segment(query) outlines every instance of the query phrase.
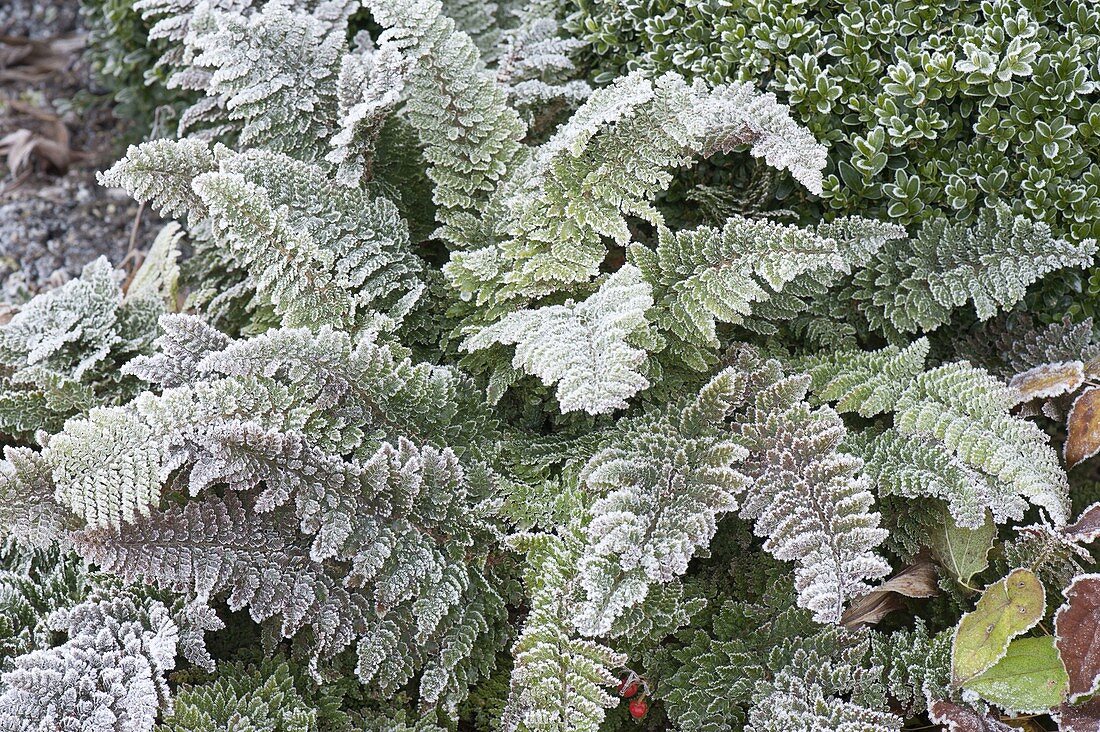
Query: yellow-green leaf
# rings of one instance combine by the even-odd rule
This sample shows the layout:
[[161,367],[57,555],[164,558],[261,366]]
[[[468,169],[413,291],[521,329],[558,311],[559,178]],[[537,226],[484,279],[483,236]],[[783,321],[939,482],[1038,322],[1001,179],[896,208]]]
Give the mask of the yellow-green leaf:
[[1020,638],[1010,643],[1004,657],[985,672],[965,683],[964,687],[977,693],[984,699],[1008,711],[1026,713],[1041,713],[1060,705],[1068,689],[1068,677],[1054,645],[1054,637],[1046,636],[1038,638]]
[[962,527],[957,525],[946,506],[942,506],[940,520],[929,526],[928,545],[937,561],[962,585],[968,587],[972,578],[988,566],[987,556],[996,535],[996,528],[991,515],[987,514],[984,524],[977,528]]
[[989,669],[1004,657],[1011,640],[1035,626],[1042,617],[1045,607],[1045,591],[1037,577],[1027,569],[1016,569],[1003,579],[987,587],[978,601],[975,610],[963,616],[956,630],[952,650],[952,676],[955,684],[962,685]]

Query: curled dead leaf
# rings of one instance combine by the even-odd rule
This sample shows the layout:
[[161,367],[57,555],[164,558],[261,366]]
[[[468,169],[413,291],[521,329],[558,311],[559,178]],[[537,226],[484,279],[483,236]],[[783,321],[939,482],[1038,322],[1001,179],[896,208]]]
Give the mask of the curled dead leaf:
[[996,719],[988,714],[981,714],[967,707],[944,700],[938,700],[930,703],[928,708],[930,720],[935,724],[941,725],[950,732],[1012,732],[1013,728]]
[[902,597],[917,598],[931,597],[938,594],[937,575],[935,565],[927,558],[919,557],[915,563],[903,569],[883,584],[853,603],[842,616],[840,624],[850,628],[877,624],[888,614],[903,607]]
[[1092,457],[1100,450],[1100,389],[1088,388],[1074,402],[1067,421],[1067,438],[1064,448],[1064,457],[1067,468],[1071,468]]
[[1093,503],[1082,511],[1075,522],[1066,526],[1063,532],[1070,540],[1079,543],[1091,543],[1100,537],[1100,503]]
[[5,36],[0,36],[0,81],[37,82],[69,67],[77,53],[83,48],[85,41],[81,36],[66,36],[42,40]]
[[5,163],[11,175],[16,176],[32,167],[35,160],[39,160],[53,167],[56,171],[63,173],[74,163],[86,157],[84,153],[74,151],[70,146],[70,134],[64,122],[55,114],[18,101],[13,101],[8,105],[11,109],[31,117],[41,123],[41,129],[34,130],[23,127],[0,138],[0,154],[6,157]]
[[1009,383],[1009,387],[1014,390],[1017,404],[1035,399],[1048,399],[1075,391],[1083,385],[1085,380],[1084,365],[1081,361],[1068,361],[1068,362],[1044,364],[1014,376]]
[[1076,577],[1063,593],[1068,601],[1059,608],[1055,616],[1055,643],[1069,678],[1069,692],[1071,701],[1093,693],[1100,684],[1100,574],[1087,574]]

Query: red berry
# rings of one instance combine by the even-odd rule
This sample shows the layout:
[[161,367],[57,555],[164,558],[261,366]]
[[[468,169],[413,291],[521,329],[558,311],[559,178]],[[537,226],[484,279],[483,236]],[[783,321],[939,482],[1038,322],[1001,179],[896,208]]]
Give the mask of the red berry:
[[644,697],[640,697],[630,701],[628,708],[631,715],[634,719],[638,720],[645,716],[648,711],[648,703]]
[[619,683],[618,691],[621,696],[627,698],[633,697],[637,693],[639,686],[637,681],[625,678]]

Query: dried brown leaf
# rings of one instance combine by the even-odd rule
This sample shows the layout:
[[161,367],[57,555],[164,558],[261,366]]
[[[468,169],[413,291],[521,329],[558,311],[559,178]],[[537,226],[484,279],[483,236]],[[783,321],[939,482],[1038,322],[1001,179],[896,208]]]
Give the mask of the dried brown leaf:
[[1082,511],[1075,522],[1065,527],[1064,532],[1067,537],[1073,541],[1080,543],[1090,543],[1100,537],[1100,502],[1091,505]]
[[877,624],[888,614],[905,606],[900,597],[921,598],[938,595],[937,576],[935,565],[926,558],[920,557],[917,562],[903,569],[882,585],[853,603],[842,616],[841,623],[848,628]]
[[1068,435],[1064,448],[1064,456],[1067,468],[1071,468],[1095,455],[1100,449],[1100,389],[1091,388],[1084,391],[1075,401],[1068,417],[1067,428]]
[[1100,699],[1094,699],[1079,705],[1062,704],[1054,715],[1058,721],[1061,732],[1100,732]]
[[1069,697],[1071,701],[1094,692],[1100,684],[1100,574],[1087,574],[1076,577],[1064,593],[1067,600],[1055,614],[1055,643],[1069,678]]
[[1012,732],[1012,728],[987,714],[981,714],[969,708],[944,700],[940,700],[929,703],[929,718],[935,724],[941,725],[950,732]]
[[37,82],[69,67],[77,53],[83,48],[84,38],[77,36],[61,37],[44,40],[39,40],[5,36],[0,36],[0,81]]
[[1072,392],[1081,387],[1085,380],[1084,365],[1079,361],[1068,361],[1068,362],[1044,364],[1014,376],[1008,384],[1016,393],[1016,403],[1026,402],[1035,399],[1048,399]]
[[15,131],[0,139],[0,155],[6,156],[6,165],[12,175],[17,175],[25,169],[30,167],[35,159],[41,160],[63,173],[76,161],[84,157],[84,154],[73,151],[70,146],[70,136],[67,128],[56,115],[35,109],[28,110],[21,107],[19,111],[25,111],[47,122],[48,133],[39,132],[24,128]]

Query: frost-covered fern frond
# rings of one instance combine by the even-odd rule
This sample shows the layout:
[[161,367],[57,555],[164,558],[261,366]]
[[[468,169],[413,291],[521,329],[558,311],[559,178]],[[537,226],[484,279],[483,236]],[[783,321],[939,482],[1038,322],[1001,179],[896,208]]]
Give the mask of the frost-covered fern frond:
[[176,217],[192,216],[198,218],[205,216],[205,207],[191,184],[197,176],[217,170],[213,149],[206,141],[193,139],[178,140],[156,140],[129,147],[125,156],[106,171],[99,174],[98,179],[102,185],[124,189],[141,203],[149,202],[161,215]]
[[182,687],[174,701],[174,711],[157,728],[159,732],[215,732],[247,725],[246,729],[267,730],[274,732],[319,732],[338,729],[350,721],[339,709],[339,696],[330,695],[323,685],[317,695],[303,695],[289,666],[285,661],[266,659],[254,667],[235,663],[220,665],[215,676],[208,682]]
[[164,675],[174,667],[179,632],[165,607],[157,601],[140,607],[129,597],[112,600],[89,601],[58,613],[51,621],[57,629],[68,633],[69,639],[58,647],[35,651],[16,659],[12,668],[0,675],[0,726],[13,732],[36,732],[49,729],[95,732],[109,728],[121,732],[152,732],[159,710],[170,707],[167,684]]
[[[336,184],[322,168],[275,152],[252,150],[237,154],[218,144],[210,151],[204,143],[186,140],[175,143],[157,141],[134,147],[102,179],[124,188],[143,201],[149,201],[169,214],[188,210],[192,221],[209,218],[216,241],[223,245],[235,267],[248,275],[243,285],[271,304],[285,324],[315,327],[326,324],[348,327],[360,325],[368,310],[386,311],[399,319],[415,304],[423,289],[423,262],[411,252],[407,226],[390,200],[372,196],[363,189]],[[188,165],[194,156],[205,161],[201,166]]]
[[505,88],[511,106],[519,110],[533,132],[538,132],[555,122],[561,113],[576,108],[592,93],[588,83],[578,78],[579,72],[572,58],[585,44],[580,40],[566,36],[556,15],[557,7],[551,2],[538,0],[527,4],[516,11],[516,26],[503,32],[503,47],[496,67],[496,81]]
[[358,53],[345,55],[342,59],[336,86],[338,109],[339,129],[331,138],[330,143],[333,149],[324,157],[326,161],[337,166],[336,180],[345,185],[360,186],[373,178],[372,167],[379,137],[385,122],[402,100],[405,76],[408,71],[406,60],[390,45],[379,50],[364,49]]
[[1022,299],[1028,286],[1046,274],[1060,268],[1089,265],[1098,245],[1091,239],[1073,242],[1055,238],[1046,224],[1013,213],[1007,204],[984,209],[973,226],[951,222],[944,218],[935,219],[924,225],[913,238],[887,245],[880,250],[869,267],[857,273],[855,279],[856,297],[871,326],[888,334],[898,331],[905,333],[934,330],[948,321],[954,309],[972,302],[979,320],[989,319],[1000,309],[1009,309]]
[[80,278],[32,300],[0,329],[0,359],[13,370],[40,366],[79,381],[84,373],[98,365],[118,342],[118,310],[121,303],[120,278],[104,257],[87,265]]
[[[325,506],[342,487],[330,482],[323,492],[303,485],[295,507],[300,519],[278,508],[278,485],[270,485],[253,508],[247,508],[232,492],[223,499],[213,496],[156,514],[142,523],[116,531],[86,531],[76,539],[77,550],[103,568],[126,579],[152,582],[205,603],[224,596],[231,610],[246,608],[256,622],[270,621],[276,634],[289,638],[306,629],[312,667],[353,644],[357,646],[359,679],[390,695],[420,672],[421,703],[451,708],[464,697],[466,688],[492,667],[503,604],[477,565],[469,565],[463,552],[472,543],[460,533],[469,528],[454,511],[442,509],[443,498],[460,503],[465,495],[447,480],[429,449],[422,459],[406,445],[399,452],[385,445],[376,460],[363,466],[353,489],[345,488],[343,509],[354,510],[358,498],[358,513],[343,513]],[[335,525],[346,528],[321,542],[337,542],[337,565],[329,566],[313,559],[319,543],[312,532],[332,532]],[[439,506],[438,524],[425,519]],[[190,536],[204,536],[201,544],[187,540]],[[299,477],[312,469],[308,464],[301,467]]]
[[662,226],[656,251],[636,243],[629,246],[629,260],[640,268],[654,288],[656,324],[676,340],[671,347],[674,358],[682,359],[702,370],[716,359],[710,354],[720,347],[717,329],[719,323],[740,324],[754,311],[758,303],[772,299],[800,279],[830,282],[849,270],[844,249],[835,239],[824,237],[810,230],[775,223],[765,219],[748,219],[738,216],[730,219],[721,229],[705,227],[675,233]]
[[317,246],[306,233],[295,229],[286,210],[276,208],[264,190],[237,174],[209,173],[194,180],[194,189],[207,207],[219,236],[234,246],[234,254],[256,273],[256,288],[268,294],[277,313],[282,316],[286,325],[317,327],[324,325],[348,326],[353,322],[354,311],[349,292],[331,275],[335,264],[332,254]]
[[198,366],[206,356],[225,349],[233,340],[196,316],[180,314],[167,314],[160,319],[161,335],[154,341],[156,353],[136,358],[125,365],[124,370],[148,383],[163,387],[182,386],[195,378]]
[[164,296],[155,287],[149,292],[126,297],[121,289],[122,277],[103,257],[88,264],[79,278],[35,297],[18,311],[10,321],[0,327],[0,431],[19,437],[32,437],[37,430],[57,431],[67,417],[83,413],[93,406],[129,396],[134,385],[119,376],[117,367],[136,355],[148,351],[156,334],[157,317],[165,310]]
[[484,2],[477,0],[441,0],[444,15],[454,21],[457,30],[467,35],[475,44],[483,61],[487,64],[493,63],[500,46],[501,32],[497,17],[499,9],[498,3]]
[[893,632],[872,651],[874,663],[883,669],[883,682],[892,701],[904,716],[919,714],[927,708],[930,699],[944,699],[950,696],[952,630],[932,634],[923,620],[918,618],[913,628]]
[[4,446],[4,458],[0,463],[0,533],[13,538],[22,544],[40,549],[47,549],[62,537],[69,524],[67,510],[56,502],[54,483],[50,465],[41,453],[27,448]]
[[894,417],[895,429],[908,437],[936,440],[965,464],[997,480],[997,492],[989,506],[997,522],[1021,519],[1028,503],[1043,507],[1056,526],[1069,520],[1068,479],[1044,433],[1033,423],[1011,416],[1009,411],[1016,401],[1011,389],[985,372],[961,361],[921,373],[899,398]]
[[1043,507],[1057,525],[1068,520],[1068,480],[1045,436],[1037,426],[1009,413],[1018,401],[1015,390],[988,373],[961,361],[925,371],[922,365],[929,349],[926,339],[920,339],[904,349],[891,346],[876,352],[844,351],[802,361],[811,375],[815,399],[835,403],[841,411],[855,411],[866,417],[892,413],[894,427],[872,437],[862,448],[857,448],[866,462],[866,471],[882,494],[907,497],[928,496],[945,500],[959,526],[975,528],[985,523],[988,510],[998,524],[1022,518],[1028,502]]
[[166,39],[180,43],[186,36],[191,19],[199,6],[212,6],[225,12],[243,11],[251,5],[252,0],[135,0],[133,9],[142,15],[143,19],[153,23],[149,33],[150,39]]
[[208,96],[180,118],[180,136],[196,125],[210,125],[220,138],[229,133],[241,146],[257,146],[292,154],[303,160],[320,159],[327,151],[327,141],[335,134],[337,114],[336,81],[346,47],[346,19],[359,4],[353,0],[335,0],[325,4],[324,12],[298,12],[290,0],[268,0],[255,13],[226,12],[205,4],[197,8],[190,20],[184,51],[189,67],[173,75],[168,85],[200,90]]
[[426,149],[428,174],[435,185],[434,194],[440,227],[436,234],[455,249],[481,245],[485,223],[481,219],[483,205],[522,151],[520,141],[525,133],[525,125],[507,104],[504,91],[493,83],[471,38],[455,28],[455,21],[447,17],[439,0],[369,0],[365,4],[385,30],[379,41],[382,48],[392,43],[409,61],[406,113]]
[[645,313],[653,303],[649,288],[637,267],[625,266],[609,277],[593,295],[581,302],[516,311],[467,338],[462,346],[470,352],[497,344],[516,345],[512,366],[537,377],[548,386],[555,386],[561,412],[584,411],[590,414],[599,414],[627,407],[628,399],[650,385],[643,373],[647,357],[646,345],[653,349],[654,339]]
[[718,517],[738,508],[737,495],[746,487],[747,479],[736,467],[748,452],[733,440],[725,426],[725,418],[744,397],[748,387],[743,373],[727,368],[708,383],[691,402],[670,407],[667,414],[639,419],[614,438],[616,443],[592,456],[580,478],[597,499],[591,509],[592,518],[586,529],[587,544],[581,557],[579,582],[586,596],[578,610],[576,624],[582,632],[593,636],[606,634],[620,615],[646,598],[651,584],[672,582],[686,571],[691,558],[707,548],[717,529]]
[[1012,505],[1016,500],[1014,494],[1005,495],[1005,485],[992,476],[966,463],[940,442],[927,436],[914,436],[890,429],[873,438],[860,453],[865,462],[864,471],[882,496],[896,495],[906,498],[933,497],[945,501],[954,520],[961,527],[976,528],[984,525],[990,510],[1003,522],[1007,504]]
[[[593,93],[581,108],[546,142],[517,167],[497,193],[491,210],[501,212],[496,228],[499,245],[455,254],[445,270],[462,295],[487,308],[488,314],[512,301],[523,302],[577,286],[595,276],[606,254],[605,238],[626,246],[631,237],[625,216],[634,216],[656,223],[664,221],[651,202],[670,183],[674,170],[687,166],[695,157],[709,155],[737,144],[752,143],[751,150],[774,164],[788,168],[812,187],[824,161],[824,153],[807,132],[793,123],[780,105],[746,85],[709,90],[701,85],[691,86],[673,73],[651,80],[637,72]],[[770,104],[778,111],[772,116],[756,108]]]
[[876,669],[863,669],[858,661],[835,660],[821,657],[811,651],[797,654],[790,665],[780,670],[770,681],[759,685],[745,730],[753,732],[817,732],[821,730],[859,730],[863,732],[900,732],[904,720],[886,709],[873,707],[846,698],[853,693],[866,693],[867,684],[875,679]]
[[52,470],[57,499],[91,527],[114,526],[133,522],[140,516],[146,516],[159,505],[161,484],[167,477],[168,442],[164,436],[156,434],[146,423],[128,410],[117,408],[94,408],[86,418],[67,422],[64,431],[53,437],[45,453],[45,460]]
[[700,110],[704,133],[700,153],[706,157],[721,152],[729,152],[747,145],[752,156],[763,159],[771,168],[787,172],[812,193],[819,194],[822,190],[822,174],[826,160],[826,149],[816,141],[811,133],[794,121],[787,107],[777,101],[773,94],[759,92],[752,84],[732,83],[716,87]]
[[618,701],[605,689],[619,681],[612,671],[626,663],[626,658],[596,641],[576,637],[572,621],[577,586],[578,552],[583,540],[575,529],[565,528],[562,536],[547,534],[516,535],[510,539],[510,545],[527,555],[526,585],[531,607],[520,635],[512,649],[515,662],[510,681],[511,687],[501,726],[502,732],[598,732],[608,708],[614,707]]
[[[284,513],[250,513],[233,493],[223,499],[212,496],[154,513],[142,522],[115,529],[91,529],[76,536],[73,543],[80,554],[103,569],[131,582],[139,579],[206,602],[224,594],[232,611],[247,607],[252,618],[258,622],[274,618],[281,635],[291,636],[304,627],[311,627],[317,652],[327,657],[349,645],[364,626],[368,609],[363,597],[351,593],[325,574],[320,564],[310,561],[307,549],[298,543],[296,522]],[[203,537],[200,543],[190,537]]]
[[1092,318],[1086,318],[1076,324],[1066,315],[1062,320],[1042,326],[1037,325],[1017,331],[1009,343],[998,343],[1006,368],[1002,375],[1015,375],[1043,365],[1072,361],[1095,362],[1100,356],[1100,345]]
[[[364,332],[356,341],[339,331],[275,330],[250,340],[230,341],[190,316],[171,316],[159,344],[166,350],[183,354],[189,375],[163,366],[163,354],[135,361],[130,370],[173,385],[158,395],[145,393],[130,405],[75,423],[53,438],[46,456],[55,462],[59,496],[86,496],[90,485],[110,485],[118,493],[140,476],[149,495],[185,486],[195,498],[159,512],[138,501],[149,517],[117,527],[85,530],[75,541],[80,553],[124,579],[152,582],[202,604],[223,599],[286,638],[300,635],[301,646],[314,649],[313,665],[355,645],[360,680],[390,695],[419,675],[419,701],[452,713],[470,686],[488,674],[505,639],[506,607],[487,554],[499,535],[490,519],[495,478],[486,465],[472,458],[465,465],[447,444],[451,439],[468,455],[493,452],[492,432],[477,426],[477,405],[463,393],[467,386],[451,368],[411,365]],[[101,458],[115,441],[114,418],[129,423],[130,441],[112,452],[143,456],[147,463]],[[141,446],[147,433],[158,447]]]
[[73,606],[83,601],[89,592],[90,584],[85,563],[74,555],[55,548],[28,550],[10,542],[0,548],[0,667],[7,667],[12,659],[36,650],[44,650],[57,644],[59,632],[49,624],[50,617],[55,611]]
[[878,351],[837,351],[801,360],[797,365],[812,377],[810,389],[817,403],[833,403],[838,412],[854,412],[866,418],[893,411],[903,392],[923,370],[930,346],[926,338],[920,338],[904,348],[890,346]]
[[[423,262],[411,252],[408,226],[389,199],[369,194],[366,190],[335,184],[317,167],[260,151],[250,151],[224,160],[221,171],[225,175],[238,175],[263,189],[276,210],[285,208],[290,223],[297,235],[310,238],[317,260],[328,269],[325,274],[337,287],[348,290],[353,306],[359,311],[370,309],[391,313],[396,319],[415,303],[423,288]],[[257,287],[263,294],[265,281],[295,277],[286,264],[270,263],[261,270],[250,264]],[[248,224],[229,214],[226,223],[232,235],[247,239]],[[269,246],[267,257],[276,259],[275,246]],[[257,257],[263,256],[263,248],[250,246]]]
[[799,606],[811,610],[817,623],[838,623],[847,600],[869,591],[868,581],[880,578],[889,571],[889,565],[873,551],[887,537],[887,531],[879,527],[880,515],[872,509],[874,501],[870,483],[860,473],[862,462],[838,449],[847,432],[841,418],[828,407],[811,408],[805,400],[811,379],[806,375],[785,376],[777,360],[764,361],[748,349],[736,356],[737,367],[748,375],[746,390],[752,401],[733,417],[733,431],[750,452],[740,469],[750,478],[739,514],[754,522],[754,533],[765,538],[764,549],[778,558],[796,562],[795,581]]
[[[179,343],[182,338],[200,338],[211,347],[191,370],[185,384],[158,397],[144,395],[133,406],[160,432],[169,433],[228,420],[244,420],[282,431],[304,431],[319,447],[342,454],[353,453],[368,457],[383,440],[395,443],[402,437],[468,452],[493,451],[490,427],[478,396],[465,378],[453,368],[413,363],[402,351],[378,342],[374,333],[364,332],[354,337],[330,329],[315,333],[302,329],[280,329],[249,339],[223,342],[195,316],[173,316],[160,343]],[[163,360],[156,356],[134,360],[129,368],[136,373],[163,373],[157,369]]]

